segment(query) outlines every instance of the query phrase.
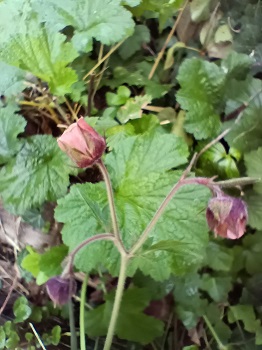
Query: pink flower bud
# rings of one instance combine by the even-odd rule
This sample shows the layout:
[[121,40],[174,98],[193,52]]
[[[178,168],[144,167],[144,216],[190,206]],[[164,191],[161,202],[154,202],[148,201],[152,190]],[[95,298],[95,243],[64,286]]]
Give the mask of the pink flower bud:
[[55,305],[63,305],[67,303],[75,292],[76,292],[76,283],[74,279],[63,278],[59,276],[57,276],[50,279],[46,282],[46,286],[47,292],[51,300],[53,301]]
[[60,148],[76,163],[79,168],[85,168],[91,166],[99,160],[104,152],[106,147],[105,139],[97,133],[91,126],[87,124],[83,118],[81,117],[77,122],[70,125],[68,129],[59,137],[57,141]]
[[216,197],[210,199],[206,212],[206,217],[209,227],[215,234],[225,238],[233,239],[237,239],[241,237],[245,232],[247,220],[248,216],[247,209],[245,202],[238,198],[231,197],[226,195],[221,194]]

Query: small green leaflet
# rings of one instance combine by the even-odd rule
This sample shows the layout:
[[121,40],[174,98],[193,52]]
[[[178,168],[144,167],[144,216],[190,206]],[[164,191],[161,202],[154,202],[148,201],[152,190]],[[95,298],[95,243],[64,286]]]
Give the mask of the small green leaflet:
[[106,45],[111,45],[119,41],[132,34],[134,27],[134,23],[130,12],[123,7],[120,0],[80,0],[76,1],[72,0],[64,0],[59,2],[55,0],[34,0],[33,6],[40,16],[43,21],[47,23],[49,27],[56,30],[60,30],[68,26],[74,27],[74,35],[72,39],[72,43],[77,50],[87,52],[92,49],[92,41],[95,39]]
[[1,168],[0,173],[0,188],[1,196],[5,204],[13,206],[16,212],[21,214],[31,207],[36,207],[42,204],[45,200],[53,201],[65,194],[69,183],[69,174],[75,174],[76,170],[65,154],[58,147],[55,139],[49,135],[37,135],[25,139],[22,148],[15,158],[10,161],[7,165]]
[[40,285],[46,282],[50,278],[57,275],[60,275],[62,271],[62,267],[61,265],[66,256],[68,251],[67,246],[62,245],[52,247],[47,251],[42,254],[38,253],[30,247],[26,247],[29,253],[23,260],[21,266],[26,270],[32,273],[32,274],[36,279],[37,284]]
[[177,78],[178,81],[181,87],[177,93],[176,97],[182,108],[187,111],[185,122],[185,127],[186,131],[193,134],[196,139],[204,139],[216,136],[220,129],[219,104],[220,104],[225,82],[225,75],[221,68],[215,64],[199,59],[193,58],[191,59],[187,59],[181,64]]
[[[149,316],[144,313],[144,310],[148,305],[150,301],[150,292],[143,288],[130,288],[124,292],[124,295],[121,304],[121,309],[119,314],[115,334],[121,339],[138,342],[142,344],[147,344],[151,342],[156,338],[162,335],[164,328],[163,322],[153,317]],[[112,311],[115,293],[111,292],[105,296],[106,301],[104,305],[99,306],[93,310],[86,312],[86,320],[85,322],[87,335],[93,338],[106,335]]]
[[13,310],[15,317],[15,323],[19,323],[24,321],[28,319],[31,314],[32,311],[30,306],[28,305],[28,301],[26,297],[22,296],[15,301],[15,302],[13,306]]
[[22,142],[18,140],[17,136],[24,131],[25,125],[26,127],[26,122],[24,118],[16,113],[17,109],[18,109],[16,105],[9,104],[4,108],[0,108],[0,165],[4,164],[14,156],[19,150],[22,146]]

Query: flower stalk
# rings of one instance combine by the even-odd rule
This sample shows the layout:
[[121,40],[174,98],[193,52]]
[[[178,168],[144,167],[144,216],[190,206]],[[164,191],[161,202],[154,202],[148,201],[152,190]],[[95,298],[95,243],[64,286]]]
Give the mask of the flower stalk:
[[103,350],[110,350],[115,332],[115,330],[119,313],[120,308],[124,290],[125,286],[126,276],[126,272],[128,264],[130,257],[125,254],[121,256],[121,263],[119,276],[118,281],[115,298],[112,312],[108,330]]
[[113,232],[116,239],[116,240],[121,248],[121,251],[126,252],[126,250],[124,246],[121,238],[117,220],[116,209],[115,210],[114,196],[111,182],[107,169],[104,164],[102,160],[100,160],[97,164],[103,176],[105,182],[107,193],[109,208],[112,222]]

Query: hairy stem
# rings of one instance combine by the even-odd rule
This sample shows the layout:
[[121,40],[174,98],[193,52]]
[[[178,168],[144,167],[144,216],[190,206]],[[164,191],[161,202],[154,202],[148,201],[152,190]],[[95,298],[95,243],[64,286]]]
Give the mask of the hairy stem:
[[77,344],[77,339],[75,327],[74,307],[72,300],[71,298],[70,301],[68,303],[69,310],[69,314],[70,332],[70,342],[71,350],[76,350],[78,349]]
[[219,350],[225,350],[228,348],[226,347],[225,347],[219,338],[212,325],[206,315],[204,315],[203,318],[209,330],[217,343]]
[[110,49],[110,50],[103,58],[99,60],[97,64],[84,76],[83,79],[84,80],[96,70],[108,57],[122,45],[125,40],[124,38],[123,40],[118,43]]
[[108,233],[104,233],[102,234],[98,234],[91,237],[87,239],[82,242],[69,254],[69,258],[72,260],[73,260],[75,256],[78,252],[80,250],[87,245],[93,242],[101,240],[108,240],[115,241],[115,238],[113,234]]
[[113,232],[116,239],[123,252],[127,252],[126,251],[121,238],[117,220],[115,205],[114,200],[114,196],[111,181],[107,170],[103,162],[101,161],[100,160],[97,164],[103,176],[106,185],[108,200],[111,217],[112,220]]
[[125,285],[126,277],[126,272],[129,259],[129,257],[126,253],[121,256],[121,263],[119,276],[118,281],[115,298],[112,312],[108,330],[105,343],[104,346],[104,350],[110,350],[112,343],[113,338],[118,317],[121,303]]
[[[180,179],[174,186],[164,200],[160,206],[144,231],[140,237],[131,249],[129,253],[131,254],[129,255],[134,255],[136,251],[140,249],[147,239],[150,232],[156,224],[165,210],[167,206],[173,197],[180,188],[185,185],[192,184],[198,184],[203,185],[209,187],[209,186],[212,181],[212,179],[206,178],[194,178],[184,179],[185,175],[185,173],[184,172]],[[188,170],[187,168],[186,173]]]
[[83,282],[81,290],[80,309],[80,314],[79,318],[80,318],[79,322],[80,326],[80,349],[82,350],[86,350],[86,346],[85,327],[85,321],[84,317],[85,313],[85,304],[86,296],[87,286],[89,275],[86,274]]

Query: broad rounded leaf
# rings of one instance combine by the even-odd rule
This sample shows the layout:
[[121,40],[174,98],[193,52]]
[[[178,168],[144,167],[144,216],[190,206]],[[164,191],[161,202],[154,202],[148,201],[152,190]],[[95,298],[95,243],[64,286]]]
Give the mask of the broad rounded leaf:
[[[187,162],[187,147],[183,139],[172,135],[151,133],[125,139],[115,146],[112,152],[106,156],[106,163],[112,180],[118,219],[122,237],[126,247],[131,248],[149,222],[169,191],[179,178],[181,171],[168,171]],[[180,190],[170,204],[152,232],[145,246],[131,262],[128,273],[132,276],[138,268],[142,270],[144,274],[149,275],[158,280],[167,279],[171,272],[180,273],[190,266],[184,263],[184,257],[174,263],[172,258],[175,254],[165,251],[157,251],[147,255],[143,254],[146,248],[163,240],[170,240],[179,241],[185,247],[195,248],[195,257],[193,263],[199,262],[202,258],[207,240],[207,228],[204,211],[207,200],[207,190],[199,186],[189,186]],[[64,198],[59,200],[56,210],[56,220],[65,223],[62,233],[64,243],[69,246],[70,251],[85,239],[99,233],[112,232],[104,183],[92,184],[72,185],[71,192]],[[116,250],[111,242],[96,242],[77,253],[76,265],[80,270],[88,272],[100,265],[105,266],[114,275],[118,273],[119,265],[119,258]],[[182,254],[187,254],[185,249]]]
[[67,93],[71,93],[71,85],[77,81],[77,74],[71,69],[66,66],[77,57],[77,53],[70,42],[65,43],[66,37],[62,34],[51,30],[48,26],[44,26],[36,16],[27,2],[21,2],[21,0],[17,0],[17,9],[14,5],[13,1],[9,0],[0,3],[0,11],[5,13],[9,11],[13,14],[13,21],[5,21],[5,28],[4,33],[9,34],[0,36],[0,59],[4,62],[8,64],[32,73],[36,76],[49,84],[51,92],[57,95],[62,96]]
[[105,45],[110,45],[119,41],[132,33],[134,25],[130,12],[123,7],[120,0],[80,0],[76,1],[72,0],[64,0],[59,2],[55,0],[38,0],[34,2],[34,7],[44,21],[48,23],[48,26],[57,30],[61,30],[65,27],[70,26],[74,27],[75,32],[74,33],[73,42],[76,49],[80,51],[89,51],[92,47],[92,42],[93,38]]
[[[138,342],[142,344],[147,344],[153,341],[156,337],[160,337],[163,332],[163,322],[153,317],[148,316],[144,314],[144,310],[150,301],[150,294],[146,289],[138,288],[132,288],[124,292],[123,298],[121,304],[121,311],[119,314],[115,334],[122,339]],[[115,294],[111,293],[106,296],[106,303],[93,310],[86,312],[86,328],[87,334],[91,337],[103,336],[106,335],[112,311]]]
[[1,196],[5,204],[13,206],[17,213],[24,213],[27,209],[41,205],[45,200],[53,201],[65,194],[69,183],[69,175],[77,172],[68,158],[58,147],[56,141],[52,136],[46,135],[38,135],[30,137],[25,140],[21,150],[16,157],[0,170],[0,188]]

